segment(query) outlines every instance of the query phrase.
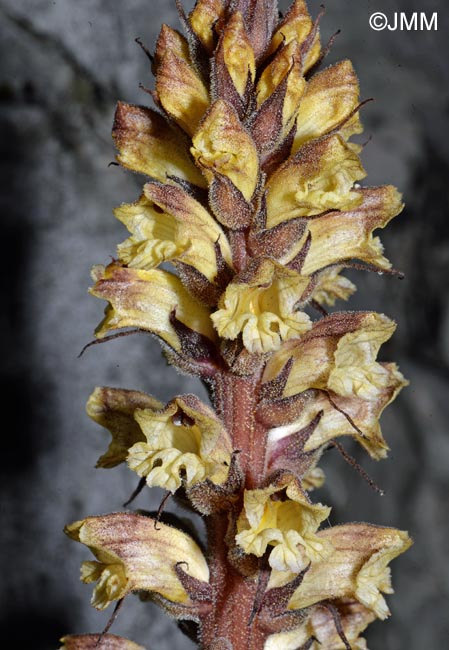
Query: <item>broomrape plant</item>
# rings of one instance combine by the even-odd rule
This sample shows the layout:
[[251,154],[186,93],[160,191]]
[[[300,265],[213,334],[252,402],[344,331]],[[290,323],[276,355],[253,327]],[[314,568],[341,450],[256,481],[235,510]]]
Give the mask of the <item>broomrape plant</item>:
[[[341,272],[347,267],[396,274],[373,231],[384,226],[403,209],[400,195],[393,186],[363,187],[358,184],[365,176],[357,146],[348,139],[361,131],[358,81],[349,60],[319,70],[328,49],[320,45],[319,18],[313,22],[303,0],[295,0],[286,15],[279,17],[275,0],[198,0],[189,16],[177,5],[185,35],[163,24],[151,62],[157,85],[152,95],[157,109],[118,103],[113,131],[120,164],[147,177],[138,201],[122,205],[114,212],[130,233],[111,264],[94,268],[92,295],[109,302],[95,336],[104,341],[123,328],[148,332],[160,339],[167,361],[178,370],[200,377],[209,390],[211,408],[192,395],[175,396],[166,406],[144,392],[98,387],[88,401],[88,415],[109,431],[113,439],[97,466],[109,469],[125,462],[145,485],[162,487],[186,508],[203,516],[208,539],[205,544],[160,516],[128,512],[89,517],[65,527],[68,536],[90,548],[95,559],[82,563],[81,580],[95,584],[91,604],[101,610],[135,592],[163,607],[204,650],[361,650],[367,647],[361,635],[372,620],[390,615],[383,593],[392,593],[389,563],[412,544],[406,532],[362,523],[328,526],[329,506],[314,502],[309,494],[325,480],[318,463],[326,449],[342,436],[354,437],[374,459],[385,458],[388,448],[379,425],[380,414],[406,383],[395,364],[376,361],[380,346],[392,336],[396,325],[386,316],[372,312],[325,312],[338,299],[348,299],[356,288]],[[111,634],[68,636],[62,640],[65,650],[84,650],[97,647],[138,650],[140,646]]]

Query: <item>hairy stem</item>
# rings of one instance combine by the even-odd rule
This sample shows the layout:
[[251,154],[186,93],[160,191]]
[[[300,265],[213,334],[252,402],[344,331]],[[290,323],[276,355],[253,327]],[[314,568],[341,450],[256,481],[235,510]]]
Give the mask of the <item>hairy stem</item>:
[[[229,562],[227,541],[234,532],[235,513],[226,512],[205,518],[208,537],[209,564],[211,573],[210,582],[217,597],[213,610],[202,622],[202,647],[206,650],[259,650],[263,647],[266,634],[255,625],[253,613],[257,592],[257,576],[249,579],[243,575]],[[245,478],[244,483],[246,489],[254,489],[260,487],[264,481],[267,430],[257,422],[254,415],[261,377],[259,372],[247,377],[236,376],[229,372],[223,372],[215,380],[213,400],[215,408],[231,435],[234,448],[240,451],[239,463]],[[240,511],[243,504],[239,502],[236,512]]]

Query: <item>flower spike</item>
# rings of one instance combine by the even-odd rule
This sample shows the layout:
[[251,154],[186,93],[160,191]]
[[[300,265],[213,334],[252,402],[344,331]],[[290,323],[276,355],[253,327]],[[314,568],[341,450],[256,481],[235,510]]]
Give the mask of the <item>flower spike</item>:
[[[129,232],[109,266],[94,267],[91,294],[106,301],[105,316],[95,332],[99,342],[138,331],[158,337],[169,365],[200,378],[208,391],[210,406],[192,394],[177,395],[165,403],[140,391],[96,387],[87,404],[88,415],[112,435],[109,446],[96,465],[108,469],[124,463],[140,477],[139,487],[160,487],[165,493],[157,515],[121,513],[87,518],[66,527],[67,535],[91,548],[96,560],[82,563],[82,581],[95,584],[92,604],[100,610],[136,591],[143,600],[153,600],[181,622],[183,631],[204,650],[367,650],[363,633],[372,620],[390,615],[384,595],[392,592],[389,564],[412,544],[404,531],[362,523],[330,525],[331,507],[312,499],[325,478],[319,463],[325,451],[335,446],[371,486],[376,486],[337,440],[350,435],[377,461],[385,457],[389,448],[378,422],[383,411],[407,383],[395,364],[378,359],[383,344],[393,335],[396,324],[385,315],[369,311],[334,311],[339,300],[348,300],[357,288],[344,274],[347,268],[396,275],[376,233],[403,210],[402,195],[392,185],[361,186],[366,174],[359,156],[362,147],[351,139],[362,132],[360,84],[350,61],[344,60],[320,69],[334,38],[322,49],[319,30],[324,8],[313,19],[304,0],[295,0],[282,17],[276,0],[197,0],[189,13],[175,0],[183,33],[163,24],[150,59],[156,90],[148,90],[157,108],[118,103],[113,131],[119,164],[144,176],[138,200],[117,207],[114,214]],[[204,520],[205,536],[198,535],[170,510],[175,503]],[[92,649],[92,635],[64,637],[67,650]],[[102,641],[115,650],[139,650],[133,643],[105,633]]]

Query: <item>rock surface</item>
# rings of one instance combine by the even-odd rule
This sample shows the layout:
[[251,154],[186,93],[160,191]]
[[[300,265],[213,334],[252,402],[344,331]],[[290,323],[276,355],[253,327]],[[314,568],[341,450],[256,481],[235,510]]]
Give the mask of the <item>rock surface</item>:
[[[202,391],[198,384],[167,369],[154,340],[135,336],[90,349],[81,359],[76,358],[101,316],[102,304],[86,295],[91,265],[106,262],[125,233],[110,213],[114,205],[137,198],[142,179],[108,164],[115,156],[109,134],[116,99],[145,104],[149,98],[138,89],[138,82],[151,85],[148,61],[133,41],[139,35],[152,48],[161,22],[177,25],[174,3],[165,0],[114,2],[110,0],[0,0],[0,96],[2,205],[4,270],[2,327],[3,465],[2,549],[2,637],[15,647],[54,650],[62,634],[101,631],[110,613],[98,613],[88,605],[91,589],[78,582],[79,562],[88,558],[85,549],[67,540],[61,531],[65,523],[92,514],[118,510],[135,487],[135,477],[123,467],[112,472],[93,469],[108,439],[84,414],[84,404],[95,384],[143,389],[165,400],[178,393]],[[449,464],[448,405],[449,371],[449,275],[448,174],[449,170],[447,24],[443,0],[434,0],[429,8],[414,0],[403,0],[400,11],[440,11],[438,32],[371,31],[367,18],[376,10],[390,15],[398,8],[388,0],[339,0],[330,6],[322,28],[325,37],[340,27],[342,31],[328,62],[349,56],[360,76],[363,97],[375,96],[376,102],[364,109],[365,134],[374,136],[363,154],[370,184],[394,183],[404,191],[408,208],[383,237],[388,256],[407,274],[405,282],[374,276],[357,278],[359,290],[349,307],[376,309],[398,319],[399,329],[383,358],[397,360],[412,383],[382,420],[392,450],[388,461],[375,465],[354,452],[387,495],[380,499],[340,458],[328,455],[325,466],[329,481],[322,498],[334,508],[334,521],[366,520],[410,530],[416,546],[392,566],[396,595],[388,598],[394,615],[388,623],[374,625],[367,635],[370,650],[416,650],[445,647],[448,636],[449,565],[447,561]],[[157,608],[129,597],[112,631],[156,650],[184,650],[193,646]],[[140,496],[136,506],[150,510],[158,506],[159,493],[147,491]],[[312,14],[318,11],[318,2],[310,2]]]

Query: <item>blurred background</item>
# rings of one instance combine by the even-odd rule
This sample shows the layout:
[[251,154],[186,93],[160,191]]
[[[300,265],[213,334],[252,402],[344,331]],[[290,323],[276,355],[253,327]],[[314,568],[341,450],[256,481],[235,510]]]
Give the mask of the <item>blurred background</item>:
[[[96,384],[142,389],[165,400],[180,392],[204,393],[196,381],[178,375],[163,362],[158,345],[148,337],[131,337],[92,348],[80,359],[76,357],[102,316],[103,303],[86,295],[91,265],[107,262],[126,232],[110,213],[117,204],[137,199],[143,179],[107,164],[115,158],[110,133],[116,100],[147,104],[150,98],[138,90],[138,82],[151,86],[149,62],[134,41],[138,35],[152,49],[161,21],[180,28],[172,0],[0,0],[0,78],[2,258],[1,395],[3,400],[1,544],[1,638],[20,648],[55,650],[62,634],[101,631],[111,612],[98,613],[88,605],[92,588],[78,582],[79,564],[90,552],[62,535],[63,524],[90,515],[119,510],[136,485],[136,476],[124,467],[109,471],[93,469],[96,460],[110,441],[108,436],[84,414],[85,401]],[[395,183],[404,193],[408,207],[382,235],[388,257],[407,274],[405,281],[359,273],[356,279],[359,289],[349,308],[380,310],[399,321],[394,340],[383,349],[383,360],[396,360],[412,383],[383,417],[384,434],[392,449],[388,460],[378,464],[349,447],[387,495],[381,498],[333,451],[324,459],[329,486],[317,496],[334,507],[333,521],[367,521],[408,529],[416,541],[413,549],[392,564],[396,596],[388,598],[394,616],[384,624],[373,624],[367,635],[370,650],[417,650],[446,647],[449,633],[448,493],[449,481],[449,264],[448,7],[443,1],[329,0],[322,26],[323,42],[338,28],[342,29],[327,63],[350,57],[360,77],[362,98],[377,99],[362,111],[366,137],[373,136],[362,155],[370,184]],[[156,607],[128,598],[112,630],[154,650],[187,650],[193,646]],[[395,11],[438,11],[438,31],[372,31],[367,20],[377,10],[392,17]],[[146,490],[136,502],[136,507],[151,509],[158,506],[160,493]],[[310,0],[311,13],[316,16],[320,1]]]

